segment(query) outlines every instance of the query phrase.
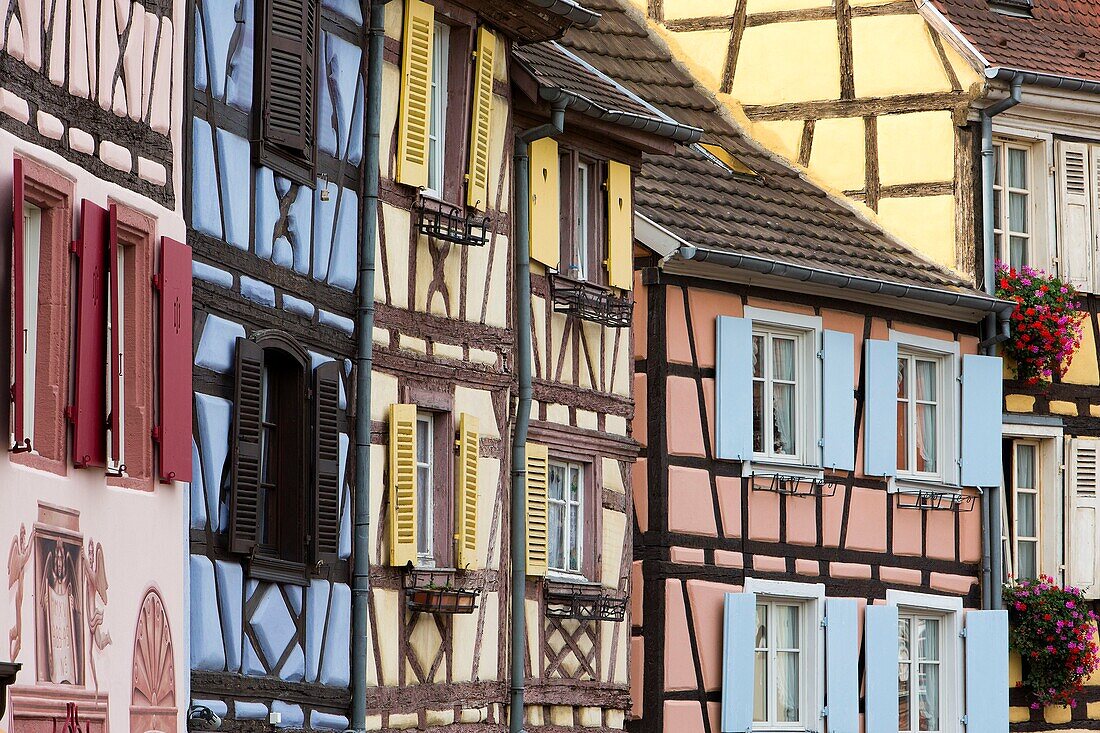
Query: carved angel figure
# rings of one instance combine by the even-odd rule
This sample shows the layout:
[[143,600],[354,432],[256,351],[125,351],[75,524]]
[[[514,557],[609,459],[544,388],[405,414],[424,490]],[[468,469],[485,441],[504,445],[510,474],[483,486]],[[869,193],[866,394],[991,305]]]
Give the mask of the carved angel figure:
[[8,561],[8,584],[9,590],[15,586],[15,622],[9,633],[10,662],[16,660],[21,648],[22,622],[22,607],[24,591],[24,580],[25,570],[31,556],[31,544],[27,537],[25,524],[21,524],[19,535],[12,540]]
[[[104,627],[104,612],[107,601],[108,582],[102,545],[89,539],[87,551],[81,550],[81,559],[84,569],[87,614],[89,635],[96,649],[102,650],[112,642],[110,634]],[[89,653],[89,661],[94,684],[98,693],[98,685],[94,653]]]

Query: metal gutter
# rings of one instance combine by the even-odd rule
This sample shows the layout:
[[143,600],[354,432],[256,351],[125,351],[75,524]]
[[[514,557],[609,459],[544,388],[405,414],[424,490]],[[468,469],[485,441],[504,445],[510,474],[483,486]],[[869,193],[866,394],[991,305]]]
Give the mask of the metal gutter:
[[514,219],[516,310],[518,398],[511,448],[510,547],[511,637],[509,733],[523,733],[524,709],[526,631],[525,593],[526,585],[526,448],[533,395],[532,379],[533,349],[531,318],[532,304],[530,270],[529,146],[531,142],[560,134],[564,131],[565,101],[561,100],[554,103],[549,123],[517,133],[513,155],[514,177]]
[[751,255],[740,254],[704,248],[685,243],[675,253],[683,259],[698,262],[709,262],[737,269],[744,269],[763,274],[826,286],[946,306],[980,311],[1008,318],[1015,307],[1014,302],[972,293],[960,293],[923,286],[908,285],[854,275],[848,275],[801,265],[790,264]]
[[986,79],[1004,81],[1012,84],[1017,80],[1022,84],[1069,91],[1076,91],[1093,94],[1100,94],[1100,81],[1090,80],[1074,77],[1019,70],[1005,67],[990,67],[985,70]]
[[[995,167],[992,122],[993,117],[1018,104],[1021,100],[1023,75],[1012,71],[1007,78],[1010,84],[1010,95],[982,109],[980,114],[981,134],[983,250],[983,290],[992,298],[995,292],[994,255],[995,244],[993,207]],[[1003,582],[1003,545],[1000,503],[1002,499],[999,487],[990,487],[982,496],[983,515],[982,532],[983,565],[982,570],[983,606],[988,609],[999,609],[1001,605],[1001,589]],[[1006,315],[1001,321],[999,329],[994,316],[987,317],[984,324],[985,337],[981,345],[984,352],[989,355],[995,354],[995,345],[1009,337],[1009,324]],[[1001,78],[996,73],[989,78]]]
[[584,28],[590,28],[596,24],[602,16],[598,13],[587,9],[572,0],[528,0],[530,4],[567,19],[573,23],[575,27]]
[[350,729],[358,733],[366,731],[366,705],[369,620],[368,616],[370,560],[369,556],[370,534],[371,420],[375,283],[375,256],[377,245],[379,194],[379,160],[383,59],[385,35],[385,5],[390,0],[365,0],[369,5],[366,111],[364,129],[364,199],[357,285],[359,293],[356,317],[355,456],[354,525],[352,543],[352,599],[351,708]]
[[679,143],[693,143],[698,141],[703,133],[701,129],[635,113],[606,108],[580,94],[553,87],[540,85],[539,92],[540,98],[552,104],[561,102],[573,110],[599,120],[667,138]]

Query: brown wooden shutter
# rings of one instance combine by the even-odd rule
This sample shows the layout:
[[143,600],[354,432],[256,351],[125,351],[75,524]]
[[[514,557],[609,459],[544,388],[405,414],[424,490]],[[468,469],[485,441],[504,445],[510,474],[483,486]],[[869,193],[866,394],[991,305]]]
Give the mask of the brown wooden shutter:
[[262,377],[264,358],[263,349],[255,343],[244,338],[237,338],[236,353],[235,418],[232,437],[232,447],[230,513],[230,551],[248,554],[257,543],[261,460],[262,410]]
[[340,520],[339,445],[341,417],[339,401],[341,375],[339,362],[327,362],[314,370],[314,498],[314,531],[316,555],[319,560],[334,561],[338,558],[339,548]]
[[300,154],[307,159],[311,158],[314,95],[315,97],[316,0],[266,0],[264,19],[264,80],[263,136],[266,141]]

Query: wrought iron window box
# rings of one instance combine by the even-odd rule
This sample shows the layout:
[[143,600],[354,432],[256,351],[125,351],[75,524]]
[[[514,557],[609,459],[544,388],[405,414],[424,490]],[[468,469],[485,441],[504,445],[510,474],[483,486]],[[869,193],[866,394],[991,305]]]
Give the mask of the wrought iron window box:
[[962,494],[958,492],[946,490],[924,489],[906,490],[897,491],[897,508],[902,509],[909,509],[927,511],[948,511],[956,513],[970,512],[974,509],[976,496]]
[[571,315],[612,328],[624,328],[631,325],[633,309],[633,302],[629,295],[617,295],[608,289],[591,283],[576,280],[557,274],[551,274],[550,279],[551,296],[554,304],[554,311]]
[[546,617],[563,618],[590,621],[620,621],[624,620],[627,599],[609,595],[601,585],[586,583],[574,583],[555,581],[547,581],[544,588],[545,612]]
[[410,568],[404,574],[403,581],[406,608],[410,611],[439,614],[469,614],[477,609],[477,601],[482,589],[466,583],[456,582],[455,571],[447,569],[416,569]]
[[[753,490],[771,492],[791,496],[820,497],[831,497],[835,495],[837,490],[837,481],[823,478],[776,473],[772,474],[752,475],[751,480]],[[766,481],[761,484],[757,479]]]
[[431,238],[468,246],[483,246],[489,242],[488,232],[490,223],[488,217],[479,215],[475,212],[466,213],[459,207],[439,201],[421,197],[416,204],[417,222],[418,231]]

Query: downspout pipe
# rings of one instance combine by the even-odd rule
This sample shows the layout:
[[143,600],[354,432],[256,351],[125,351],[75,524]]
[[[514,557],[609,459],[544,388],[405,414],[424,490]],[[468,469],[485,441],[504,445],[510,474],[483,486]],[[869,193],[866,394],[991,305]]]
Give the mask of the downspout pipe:
[[369,572],[371,469],[370,461],[373,348],[373,335],[375,316],[375,262],[378,226],[380,137],[383,59],[385,32],[385,6],[388,0],[369,0],[369,17],[364,136],[362,233],[358,261],[358,302],[356,314],[355,451],[355,477],[352,588],[351,730],[360,733],[366,731],[367,688]]
[[513,158],[515,187],[514,222],[516,302],[518,401],[512,439],[511,468],[510,531],[511,653],[509,733],[522,733],[524,717],[526,626],[525,600],[526,572],[526,449],[533,396],[532,377],[533,353],[531,323],[529,169],[529,144],[535,141],[561,134],[564,129],[566,101],[562,100],[553,105],[550,122],[516,134]]
[[[993,210],[995,167],[993,139],[993,117],[1021,103],[1023,74],[1013,73],[1009,78],[1009,96],[982,109],[981,116],[983,259],[983,290],[992,297],[995,292],[994,257],[994,234],[995,224]],[[1001,605],[1001,588],[1003,584],[1003,545],[1001,519],[1001,487],[990,487],[981,494],[984,519],[982,527],[983,571],[983,606],[988,609],[999,609]],[[983,352],[994,355],[996,343],[1008,337],[1008,313],[998,324],[994,315],[987,315],[984,324]]]

